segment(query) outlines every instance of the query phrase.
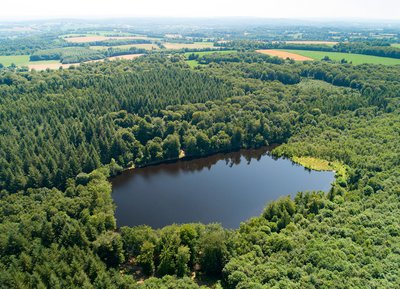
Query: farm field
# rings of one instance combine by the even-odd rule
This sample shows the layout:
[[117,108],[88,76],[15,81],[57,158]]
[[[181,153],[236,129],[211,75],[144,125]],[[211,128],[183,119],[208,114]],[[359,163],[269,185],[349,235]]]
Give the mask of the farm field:
[[29,66],[35,64],[45,64],[43,65],[50,64],[56,64],[60,62],[52,60],[48,61],[37,61],[33,62],[29,60],[29,55],[15,55],[13,56],[0,56],[0,63],[4,65],[5,67],[9,66],[14,63],[17,66]]
[[299,55],[316,60],[320,60],[326,56],[335,61],[339,61],[345,58],[348,62],[352,62],[355,65],[368,63],[372,64],[395,65],[400,64],[400,59],[389,58],[385,57],[372,56],[368,55],[354,54],[334,52],[313,51],[297,50],[280,50],[285,52]]
[[40,71],[48,69],[59,69],[60,67],[67,68],[74,65],[79,65],[79,63],[75,64],[62,64],[58,62],[52,61],[40,61],[36,62],[31,62],[27,65],[29,69],[29,70],[33,70]]
[[400,43],[397,43],[395,44],[390,45],[394,47],[400,48]]
[[0,56],[0,63],[4,65],[5,66],[9,66],[13,63],[18,66],[25,65],[29,62],[29,55],[16,55],[14,56]]
[[64,38],[65,41],[71,43],[84,43],[101,41],[112,40],[122,40],[141,39],[148,40],[152,39],[145,36],[106,36],[94,35],[92,36],[84,36],[70,37]]
[[97,50],[107,50],[108,48],[123,49],[128,49],[133,47],[141,49],[139,48],[142,48],[147,50],[158,49],[160,48],[157,45],[153,44],[128,44],[126,45],[108,46],[90,46],[90,49]]
[[[78,66],[82,63],[80,63],[62,64],[58,62],[54,61],[39,61],[35,62],[29,62],[28,66],[30,70],[34,69],[35,70],[40,71],[48,69],[59,69],[60,67],[65,68],[63,69],[68,68],[72,66]],[[105,58],[111,61],[122,59],[126,60],[130,60],[134,59],[143,55],[144,54],[131,54],[127,55],[124,55]],[[85,62],[81,62],[83,63],[87,63],[104,61],[106,59],[101,59],[97,60],[93,60]]]
[[266,54],[271,56],[275,56],[286,59],[287,58],[289,58],[298,61],[303,61],[312,60],[314,59],[303,55],[298,54],[300,53],[289,52],[281,50],[277,50],[267,49],[265,50],[257,50],[257,52],[264,54]]
[[213,47],[213,43],[211,42],[203,42],[185,43],[174,43],[166,42],[168,43],[163,43],[166,49],[179,49],[190,48],[194,49],[209,48]]

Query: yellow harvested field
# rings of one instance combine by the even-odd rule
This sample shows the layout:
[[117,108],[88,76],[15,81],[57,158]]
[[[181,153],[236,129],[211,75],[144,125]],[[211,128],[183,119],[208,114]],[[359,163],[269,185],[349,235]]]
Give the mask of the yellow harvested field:
[[117,60],[119,59],[130,60],[134,59],[143,55],[144,54],[131,54],[129,55],[125,55],[110,57],[106,59],[111,60]]
[[84,43],[101,41],[112,40],[124,40],[139,39],[143,39],[147,40],[150,39],[144,36],[112,36],[114,37],[108,36],[82,36],[80,37],[68,37],[63,39],[66,41],[72,43]]
[[266,54],[272,56],[276,56],[281,58],[288,59],[286,58],[292,59],[296,61],[301,61],[314,60],[311,58],[307,57],[297,54],[283,51],[268,49],[264,50],[259,50],[255,51],[263,54]]
[[44,63],[40,64],[29,64],[28,66],[29,70],[35,70],[40,71],[48,69],[59,69],[60,67],[67,68],[68,68],[73,65],[79,65],[79,63],[70,64],[52,63]]
[[204,42],[186,43],[174,43],[166,42],[168,43],[163,43],[166,49],[179,49],[190,48],[195,49],[208,48],[213,47],[213,43],[209,42]]

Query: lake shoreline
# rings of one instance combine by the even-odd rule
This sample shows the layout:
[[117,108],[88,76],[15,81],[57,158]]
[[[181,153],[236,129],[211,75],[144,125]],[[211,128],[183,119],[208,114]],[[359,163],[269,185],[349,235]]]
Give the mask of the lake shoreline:
[[243,149],[234,151],[214,153],[208,156],[196,157],[192,156],[144,165],[138,170],[126,170],[119,175],[111,179],[113,200],[116,205],[115,215],[118,227],[125,226],[135,226],[145,224],[153,228],[160,228],[173,223],[190,223],[194,222],[209,223],[221,223],[226,228],[235,228],[242,222],[261,213],[266,204],[283,196],[289,196],[294,197],[298,191],[329,191],[335,179],[334,172],[326,172],[310,171],[286,157],[279,157],[270,152],[277,146],[266,146],[256,149]]
[[[208,154],[196,156],[189,156],[185,155],[185,153],[183,150],[184,156],[180,156],[176,158],[162,159],[164,160],[155,161],[142,165],[137,165],[139,166],[134,165],[130,167],[124,168],[123,169],[118,175],[119,175],[127,171],[130,171],[136,169],[140,169],[148,167],[160,165],[165,164],[170,164],[181,161],[189,161],[201,159],[220,154],[226,154],[239,152],[243,150],[259,150],[265,148],[267,152],[268,152],[272,155],[271,156],[275,157],[272,153],[273,149],[281,145],[279,144],[273,144],[271,145],[258,147],[256,148],[241,148],[233,150],[230,150],[216,151]],[[110,177],[110,180],[111,179],[117,176],[112,176],[114,177]],[[283,156],[283,158],[287,158],[285,157]]]

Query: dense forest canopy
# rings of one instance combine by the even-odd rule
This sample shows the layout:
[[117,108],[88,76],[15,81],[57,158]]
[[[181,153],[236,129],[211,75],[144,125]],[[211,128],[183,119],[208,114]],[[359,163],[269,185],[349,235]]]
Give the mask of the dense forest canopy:
[[[246,51],[233,54],[211,54],[198,57],[200,65],[193,70],[180,55],[149,55],[133,61],[118,61],[86,64],[66,70],[19,72],[4,69],[0,73],[0,190],[0,288],[199,288],[197,280],[215,279],[214,288],[394,288],[400,284],[400,227],[398,223],[400,212],[400,126],[400,66],[354,65],[325,62],[297,62],[269,57]],[[314,157],[343,164],[347,172],[339,174],[329,193],[301,192],[293,199],[284,198],[267,205],[262,215],[245,222],[236,230],[227,230],[216,224],[194,224],[172,225],[156,231],[146,226],[116,228],[109,177],[128,167],[145,165],[178,157],[182,149],[189,156],[201,156],[216,152],[264,146],[268,144],[278,144],[273,153],[278,156],[297,157]],[[197,278],[189,278],[195,267]]]

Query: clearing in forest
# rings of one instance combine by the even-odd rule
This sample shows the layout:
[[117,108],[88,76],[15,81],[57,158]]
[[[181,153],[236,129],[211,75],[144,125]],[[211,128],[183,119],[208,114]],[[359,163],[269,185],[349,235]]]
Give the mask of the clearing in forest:
[[302,61],[313,60],[312,58],[304,56],[294,53],[278,50],[267,49],[265,50],[259,50],[255,51],[263,54],[266,54],[271,56],[275,56],[286,59],[287,58],[289,58],[298,61]]

